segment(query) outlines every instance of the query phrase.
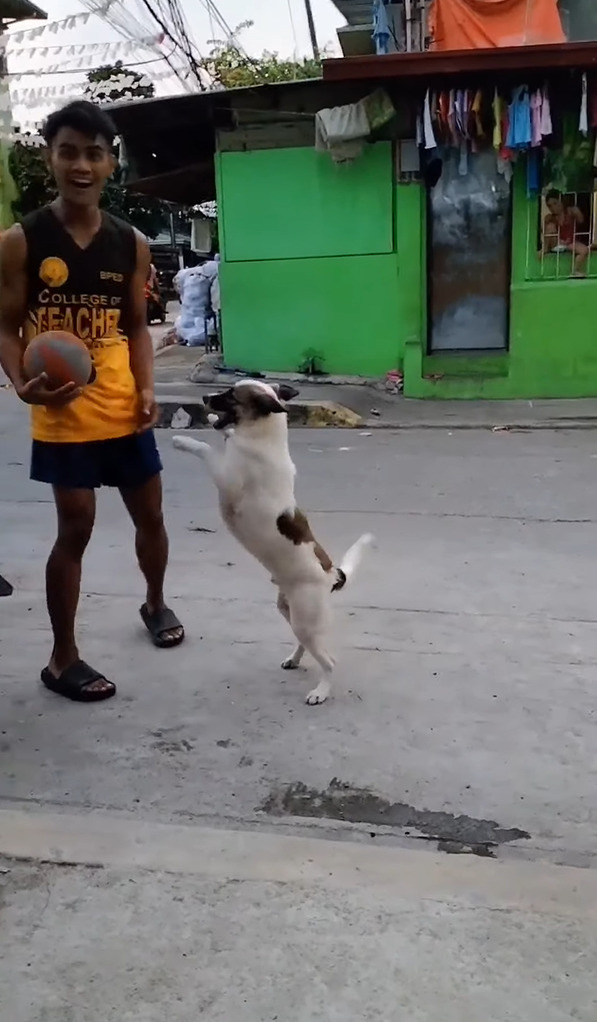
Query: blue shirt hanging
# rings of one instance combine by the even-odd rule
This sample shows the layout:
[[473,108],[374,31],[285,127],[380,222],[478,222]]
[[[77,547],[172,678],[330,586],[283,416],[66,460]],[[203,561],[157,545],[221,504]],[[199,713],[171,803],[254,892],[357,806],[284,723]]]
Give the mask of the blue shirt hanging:
[[532,131],[531,110],[529,90],[526,86],[520,86],[512,90],[512,100],[509,106],[509,124],[506,145],[508,149],[527,149],[532,143]]
[[388,54],[391,35],[385,4],[382,0],[374,0],[373,7],[373,30],[372,37],[375,43],[376,49],[376,54],[381,55]]

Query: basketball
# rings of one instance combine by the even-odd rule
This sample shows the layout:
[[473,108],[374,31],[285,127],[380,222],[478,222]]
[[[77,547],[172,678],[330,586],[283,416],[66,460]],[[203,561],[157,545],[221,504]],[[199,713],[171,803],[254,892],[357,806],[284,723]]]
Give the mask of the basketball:
[[83,341],[66,331],[48,331],[33,339],[25,349],[23,364],[28,379],[33,379],[45,373],[51,388],[58,388],[72,382],[82,387],[91,382],[94,377],[93,363],[87,347]]

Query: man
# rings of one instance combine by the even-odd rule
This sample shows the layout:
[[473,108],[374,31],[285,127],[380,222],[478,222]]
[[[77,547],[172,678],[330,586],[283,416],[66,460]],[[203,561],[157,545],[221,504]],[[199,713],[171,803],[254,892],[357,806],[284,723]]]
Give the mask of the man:
[[[148,587],[140,614],[156,647],[177,646],[184,638],[183,626],[164,602],[163,587],[169,545],[162,516],[161,464],[153,433],[157,415],[154,393],[152,342],[147,328],[144,290],[150,263],[148,244],[132,227],[99,210],[101,192],[116,167],[112,149],[116,130],[110,118],[95,105],[79,100],[50,115],[43,129],[48,161],[59,195],[52,204],[39,210],[4,234],[0,251],[0,360],[20,399],[31,405],[32,437],[31,478],[52,485],[58,517],[57,538],[46,567],[46,594],[55,646],[41,679],[50,690],[77,701],[95,701],[115,695],[115,684],[80,659],[75,636],[75,620],[80,592],[81,563],[95,523],[95,489],[103,485],[118,487],[135,527],[137,557]],[[22,368],[23,349],[32,338],[48,330],[63,330],[76,334],[88,344],[95,366],[95,380],[80,390],[73,383],[51,390],[44,376],[27,381]]]
[[[540,255],[562,252],[571,252],[574,256],[572,277],[582,278],[586,277],[586,265],[590,249],[588,245],[580,240],[580,232],[584,222],[583,214],[577,206],[566,205],[562,193],[556,190],[551,190],[544,196],[548,213],[544,219],[543,232],[543,245]],[[588,240],[588,233],[583,235]]]

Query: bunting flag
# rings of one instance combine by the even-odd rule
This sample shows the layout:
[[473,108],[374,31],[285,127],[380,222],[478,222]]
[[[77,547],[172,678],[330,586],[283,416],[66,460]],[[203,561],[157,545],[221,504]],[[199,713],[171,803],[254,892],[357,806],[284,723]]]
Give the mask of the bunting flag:
[[[34,59],[45,58],[62,54],[73,57],[78,57],[84,54],[101,54],[106,53],[112,57],[131,54],[140,49],[152,49],[160,45],[163,40],[163,34],[158,34],[127,41],[112,41],[99,43],[50,45],[20,48],[6,47],[7,56],[11,59],[15,57],[22,59],[30,58]],[[48,71],[45,67],[44,73]]]
[[159,72],[141,76],[125,73],[112,76],[108,79],[90,83],[85,80],[65,85],[35,86],[10,90],[10,96],[6,91],[0,94],[0,111],[8,112],[12,106],[27,107],[35,107],[40,105],[40,101],[60,99],[82,95],[84,91],[90,99],[100,98],[104,95],[116,93],[121,98],[133,98],[140,88],[149,88],[153,83],[175,77],[175,72],[168,68]]
[[27,39],[35,39],[44,37],[48,34],[55,34],[60,31],[70,31],[86,24],[91,16],[90,12],[82,12],[58,21],[46,22],[30,29],[20,30],[16,32],[6,33],[0,36],[0,51],[5,51],[10,40],[18,44]]

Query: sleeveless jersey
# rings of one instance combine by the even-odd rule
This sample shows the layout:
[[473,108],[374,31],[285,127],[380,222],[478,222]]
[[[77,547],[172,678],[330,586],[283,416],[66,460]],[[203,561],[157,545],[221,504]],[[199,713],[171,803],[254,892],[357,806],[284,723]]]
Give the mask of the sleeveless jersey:
[[25,218],[22,225],[27,243],[27,316],[24,326],[25,344],[48,330],[66,330],[86,342],[94,363],[97,376],[74,402],[60,408],[32,405],[32,435],[35,440],[53,442],[83,442],[118,438],[134,433],[138,425],[138,398],[129,360],[128,327],[131,279],[136,267],[136,238],[134,230],[127,224],[104,212],[100,229],[85,250],[80,247],[62,225],[50,207],[44,207]]

